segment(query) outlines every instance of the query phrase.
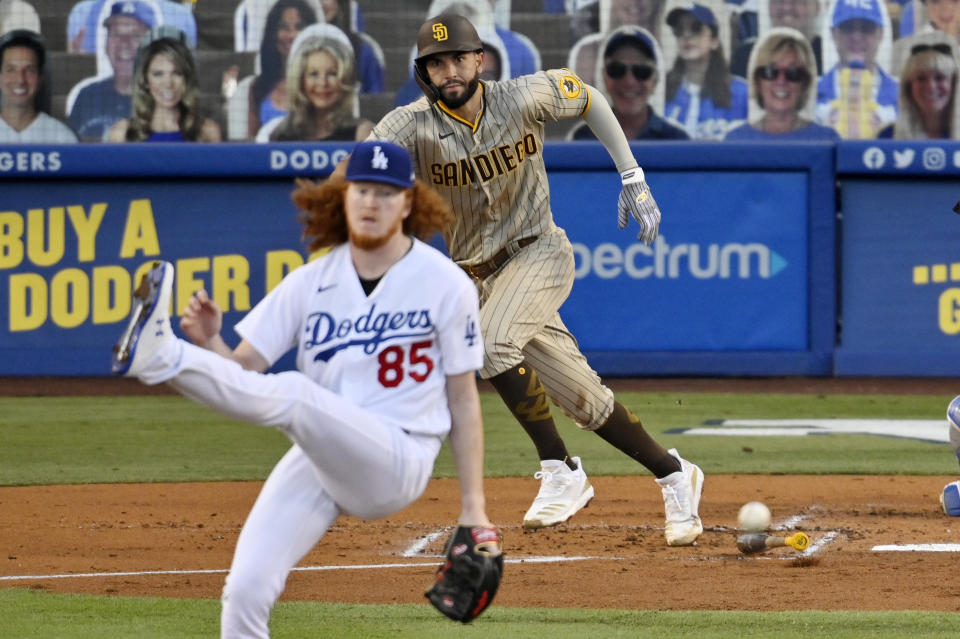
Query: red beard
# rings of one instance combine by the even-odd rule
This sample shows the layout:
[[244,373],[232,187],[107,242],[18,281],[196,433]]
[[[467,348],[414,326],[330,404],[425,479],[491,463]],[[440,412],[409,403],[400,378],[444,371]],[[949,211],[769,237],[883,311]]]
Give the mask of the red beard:
[[403,218],[398,218],[394,225],[381,235],[367,235],[358,233],[349,228],[348,231],[350,242],[358,248],[370,251],[380,248],[389,242],[395,234],[401,231],[403,222]]

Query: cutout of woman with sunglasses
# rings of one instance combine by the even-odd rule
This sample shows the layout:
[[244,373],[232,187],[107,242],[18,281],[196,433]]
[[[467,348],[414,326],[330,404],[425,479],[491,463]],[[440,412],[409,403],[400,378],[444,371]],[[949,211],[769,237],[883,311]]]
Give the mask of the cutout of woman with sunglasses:
[[839,136],[833,129],[812,122],[812,115],[815,104],[815,92],[813,88],[816,69],[815,57],[810,43],[802,33],[792,28],[779,27],[770,30],[757,44],[752,53],[749,68],[752,116],[750,122],[728,132],[725,140],[816,140],[839,141]]
[[[663,103],[663,92],[659,89],[661,53],[650,31],[638,26],[625,25],[618,28],[608,35],[601,44],[602,60],[597,72],[603,79],[603,86],[615,116],[628,139],[665,140],[686,140],[690,137],[684,130],[668,122],[657,114],[655,105]],[[585,122],[581,122],[567,134],[567,140],[596,140],[595,136]]]
[[742,123],[747,118],[748,104],[748,89],[745,80],[731,75],[721,42],[717,11],[726,19],[721,6],[714,3],[713,7],[699,3],[682,3],[667,14],[666,24],[673,30],[677,52],[673,67],[666,75],[666,97],[665,116],[685,129],[691,138],[699,140],[722,139],[728,130]]
[[901,139],[960,139],[960,108],[956,96],[960,54],[956,41],[944,32],[929,32],[905,39],[910,45],[909,54],[900,73],[899,104],[899,116],[897,122],[883,130],[878,137]]

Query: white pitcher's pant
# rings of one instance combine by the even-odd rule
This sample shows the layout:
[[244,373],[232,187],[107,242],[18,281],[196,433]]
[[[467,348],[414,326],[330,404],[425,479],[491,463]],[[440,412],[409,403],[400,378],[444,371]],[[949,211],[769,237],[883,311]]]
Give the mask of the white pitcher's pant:
[[298,446],[294,446],[271,472],[240,533],[230,570],[222,593],[221,638],[269,638],[268,621],[273,607],[283,590],[289,572],[325,533],[341,512],[320,485],[314,466]]
[[383,424],[378,418],[297,372],[262,374],[245,370],[235,362],[181,340],[171,341],[170,348],[182,349],[178,356],[170,350],[157,361],[177,362],[164,373],[149,376],[155,382],[164,378],[183,395],[229,416],[279,428],[296,444],[272,471],[241,532],[223,595],[221,634],[222,638],[267,638],[269,614],[282,591],[289,572],[318,541],[341,512],[362,518],[381,518],[407,507],[424,492],[441,444],[439,438],[416,436]]

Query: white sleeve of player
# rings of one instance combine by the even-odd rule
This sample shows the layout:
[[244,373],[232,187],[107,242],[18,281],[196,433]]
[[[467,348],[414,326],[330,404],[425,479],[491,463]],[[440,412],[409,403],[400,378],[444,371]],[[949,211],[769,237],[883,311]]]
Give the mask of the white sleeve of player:
[[304,314],[302,303],[305,299],[303,277],[307,269],[300,268],[291,272],[246,315],[235,327],[236,332],[244,339],[250,342],[257,352],[267,360],[271,366],[287,352],[299,344],[298,338]]
[[438,324],[439,345],[443,358],[444,374],[455,375],[480,369],[483,364],[483,345],[480,329],[478,296],[474,285],[468,279],[461,280],[458,277],[457,286],[452,292],[451,298],[446,301],[444,307],[445,312]]

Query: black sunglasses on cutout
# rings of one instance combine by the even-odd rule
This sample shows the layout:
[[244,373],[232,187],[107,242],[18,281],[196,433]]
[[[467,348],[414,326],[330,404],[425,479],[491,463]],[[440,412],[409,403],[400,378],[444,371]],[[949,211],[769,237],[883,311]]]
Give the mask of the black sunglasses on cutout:
[[772,63],[758,67],[755,72],[756,77],[770,81],[775,81],[782,73],[787,82],[798,83],[804,83],[808,81],[810,77],[808,72],[805,68],[797,66],[792,66],[784,68],[779,67]]
[[611,61],[605,66],[605,71],[608,76],[613,79],[620,79],[624,77],[628,68],[629,68],[634,78],[640,82],[648,80],[653,76],[655,69],[648,65],[627,65],[618,61]]
[[935,51],[948,56],[952,56],[951,46],[946,43],[937,43],[935,44],[919,44],[912,47],[910,51],[911,56],[928,51]]

